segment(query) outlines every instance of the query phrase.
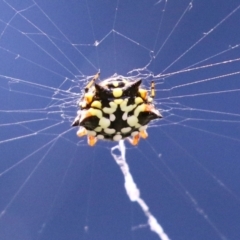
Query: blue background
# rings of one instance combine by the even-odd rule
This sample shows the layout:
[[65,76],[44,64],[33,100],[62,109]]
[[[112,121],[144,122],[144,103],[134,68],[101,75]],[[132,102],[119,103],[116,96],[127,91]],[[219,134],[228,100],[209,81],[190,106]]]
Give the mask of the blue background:
[[[77,112],[76,102],[86,82],[100,69],[102,80],[116,73],[126,76],[129,71],[139,68],[139,77],[149,76],[142,81],[147,88],[153,78],[156,84],[156,107],[161,109],[164,119],[151,124],[148,131],[150,138],[141,141],[137,147],[127,145],[127,159],[142,196],[155,216],[171,239],[193,240],[240,239],[240,204],[239,91],[239,61],[229,61],[240,57],[240,13],[238,1],[208,0],[191,1],[127,1],[100,0],[82,1],[29,1],[9,0],[0,2],[0,133],[0,211],[4,211],[0,217],[0,239],[7,240],[79,240],[84,239],[99,240],[158,239],[157,235],[151,232],[146,224],[146,218],[135,203],[130,202],[125,192],[122,174],[109,152],[114,143],[100,142],[93,148],[87,146],[86,139],[77,138],[75,132],[70,126]],[[192,68],[206,65],[210,67],[180,73],[167,77],[162,75],[182,70],[194,64]],[[223,61],[229,62],[217,66],[212,65]],[[218,77],[227,74],[232,76]],[[233,14],[227,17],[234,10]]]

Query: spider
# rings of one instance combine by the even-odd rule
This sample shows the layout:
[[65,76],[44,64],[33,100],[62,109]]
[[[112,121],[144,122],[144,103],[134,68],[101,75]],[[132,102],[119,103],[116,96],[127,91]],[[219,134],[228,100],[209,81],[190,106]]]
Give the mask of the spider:
[[161,113],[154,107],[153,100],[155,96],[155,85],[152,80],[151,85],[150,96],[148,96],[148,91],[140,87],[142,80],[130,81],[121,76],[113,76],[97,84],[96,81],[99,77],[101,73],[97,73],[86,86],[83,96],[78,103],[80,109],[77,113],[77,116],[71,126],[79,126],[79,129],[76,134],[80,137],[87,135],[89,145],[94,146],[98,139],[117,141],[127,138],[132,145],[137,145],[140,139],[141,138],[145,139],[148,135],[146,131],[148,123],[152,120],[162,117]]

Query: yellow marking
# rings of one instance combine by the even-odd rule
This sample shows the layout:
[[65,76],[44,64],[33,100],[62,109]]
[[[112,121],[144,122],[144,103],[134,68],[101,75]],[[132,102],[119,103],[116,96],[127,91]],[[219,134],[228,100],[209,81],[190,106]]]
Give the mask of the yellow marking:
[[125,99],[124,99],[120,105],[121,110],[124,111],[124,109],[125,109],[127,105],[127,101],[129,100]]
[[139,89],[139,93],[142,99],[145,100],[147,99],[147,90],[143,89]]
[[129,127],[124,127],[126,128],[122,128],[121,131],[123,133],[127,133],[131,131],[131,128]]
[[123,101],[123,99],[115,99],[114,102],[115,104],[120,105]]
[[119,84],[118,81],[113,81],[112,84],[114,87],[118,87]]
[[120,141],[122,138],[122,136],[120,135],[115,135],[113,138],[114,141]]
[[97,135],[97,138],[102,140],[103,138],[104,140],[104,136],[102,135]]
[[104,107],[103,110],[104,113],[111,114],[115,112],[117,110],[114,108],[110,108]]
[[111,114],[115,112],[117,108],[117,104],[113,102],[111,102],[109,103],[110,107],[108,108],[109,107],[104,107],[103,110],[104,113]]
[[124,114],[122,116],[122,120],[126,121],[128,116],[128,112],[124,112]]
[[133,104],[128,106],[124,109],[124,111],[129,112],[133,110],[136,106],[137,105]]
[[84,117],[80,120],[83,120],[84,119],[92,116],[91,112],[88,110],[85,114],[81,115]]
[[117,98],[122,96],[123,92],[121,88],[115,88],[115,90],[114,88],[112,92],[114,97]]
[[97,138],[93,136],[88,136],[88,143],[90,146],[94,146],[96,144],[97,140]]
[[91,108],[87,111],[92,115],[90,116],[97,116],[99,118],[103,117],[102,116],[102,111],[97,109]]
[[116,109],[117,108],[117,104],[114,102],[110,102],[109,104],[111,108],[115,108]]
[[94,107],[100,109],[102,108],[102,105],[100,101],[93,101],[91,105],[91,107]]
[[81,122],[85,119],[92,116],[97,116],[99,119],[102,118],[102,111],[97,109],[90,108],[90,109],[83,111],[82,110],[81,118],[79,122]]
[[92,102],[93,98],[93,94],[91,93],[87,93],[84,95],[84,99],[88,105],[89,104]]
[[87,130],[83,127],[80,127],[78,131],[77,132],[77,136],[80,137],[85,136],[87,134]]
[[111,128],[105,128],[104,131],[105,133],[109,134],[113,134],[117,131],[115,129]]
[[102,128],[100,127],[96,127],[94,130],[94,131],[99,132],[103,131],[102,130]]
[[142,104],[138,106],[134,111],[134,116],[138,117],[141,111],[142,112],[147,111],[145,110],[147,105],[146,104]]
[[100,127],[102,127],[104,129],[109,127],[111,123],[109,119],[102,117],[99,122]]
[[140,97],[136,97],[135,100],[135,104],[138,104],[143,103],[143,99]]
[[115,121],[116,117],[114,114],[110,114],[109,118],[110,120],[111,121]]
[[128,125],[132,127],[136,127],[135,126],[138,122],[138,118],[137,117],[133,115],[133,116],[128,117],[127,120]]

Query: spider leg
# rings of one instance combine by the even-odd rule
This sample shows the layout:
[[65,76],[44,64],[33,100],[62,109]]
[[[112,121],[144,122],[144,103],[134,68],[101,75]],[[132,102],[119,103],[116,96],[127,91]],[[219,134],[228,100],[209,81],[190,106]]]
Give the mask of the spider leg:
[[140,139],[140,134],[137,134],[131,138],[128,138],[129,142],[133,145],[136,146],[138,143]]
[[82,137],[86,135],[88,135],[87,137],[88,139],[88,145],[93,146],[96,144],[97,140],[97,138],[93,136],[89,135],[88,134],[86,129],[84,127],[80,127],[78,131],[77,130],[77,135],[78,137]]
[[155,83],[153,80],[151,83],[151,97],[154,98],[155,96]]
[[93,136],[89,136],[88,134],[88,143],[90,146],[94,146],[96,144],[97,140],[97,138]]
[[146,130],[143,130],[139,132],[140,137],[144,139],[146,139],[148,136],[148,134]]
[[85,92],[87,93],[89,89],[90,87],[91,89],[91,87],[99,77],[100,76],[100,72],[98,72],[87,85],[85,88]]

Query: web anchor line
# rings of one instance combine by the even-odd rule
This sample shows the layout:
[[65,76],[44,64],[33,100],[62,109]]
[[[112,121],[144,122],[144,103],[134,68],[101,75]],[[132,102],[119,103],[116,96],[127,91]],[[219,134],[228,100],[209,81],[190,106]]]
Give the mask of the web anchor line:
[[[116,162],[119,166],[123,174],[125,182],[124,184],[127,194],[129,198],[132,202],[137,202],[141,208],[148,220],[148,224],[150,228],[150,230],[154,232],[158,235],[161,240],[171,240],[168,236],[164,231],[164,230],[157,220],[152,214],[149,210],[149,207],[141,197],[140,195],[140,191],[137,186],[131,174],[130,169],[128,165],[125,157],[126,155],[126,148],[123,140],[119,140],[119,144],[111,148],[111,153]],[[121,153],[116,153],[114,152],[118,151]]]

